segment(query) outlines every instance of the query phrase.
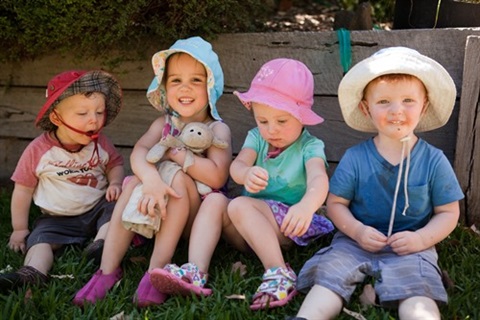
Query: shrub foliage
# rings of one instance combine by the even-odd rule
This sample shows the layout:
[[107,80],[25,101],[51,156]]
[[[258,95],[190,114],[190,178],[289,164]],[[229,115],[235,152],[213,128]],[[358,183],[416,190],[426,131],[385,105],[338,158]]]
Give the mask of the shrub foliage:
[[141,54],[143,49],[150,45],[167,46],[177,39],[197,34],[211,40],[215,34],[230,32],[242,32],[257,31],[261,29],[260,20],[271,10],[271,6],[266,6],[264,0],[134,0],[1,0],[0,5],[0,61],[17,61],[27,59],[34,59],[53,52],[62,53],[73,53],[79,57],[104,57],[113,50],[125,53]]

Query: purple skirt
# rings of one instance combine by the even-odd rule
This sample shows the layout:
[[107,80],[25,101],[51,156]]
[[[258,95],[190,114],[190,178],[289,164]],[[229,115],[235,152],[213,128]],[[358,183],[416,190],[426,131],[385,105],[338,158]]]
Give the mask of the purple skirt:
[[[298,245],[302,246],[306,246],[312,241],[316,239],[333,231],[334,227],[331,221],[322,215],[314,214],[310,225],[307,231],[302,236],[298,237],[288,237],[292,240]],[[285,217],[289,210],[289,206],[277,201],[273,200],[264,200],[268,205],[272,211],[274,215],[276,222],[280,227]]]

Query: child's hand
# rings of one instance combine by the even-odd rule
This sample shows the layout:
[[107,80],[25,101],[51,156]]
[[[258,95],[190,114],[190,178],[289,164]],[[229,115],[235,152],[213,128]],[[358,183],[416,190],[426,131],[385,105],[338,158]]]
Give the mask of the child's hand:
[[8,245],[10,249],[16,252],[20,251],[25,254],[26,245],[25,240],[28,235],[31,232],[27,229],[22,229],[24,230],[14,230],[12,234],[11,235],[10,240]]
[[356,229],[354,240],[365,250],[371,252],[377,252],[382,249],[387,245],[387,237],[382,233],[370,226],[363,225]]
[[291,206],[281,225],[280,230],[284,235],[286,237],[299,237],[303,235],[308,229],[310,225],[313,218],[313,213],[307,208],[303,208],[300,204],[296,204]]
[[399,255],[405,255],[418,252],[426,249],[423,243],[423,239],[419,233],[411,231],[403,231],[394,234],[389,238],[387,242],[391,247],[393,251]]
[[122,189],[121,185],[119,184],[110,184],[107,189],[106,192],[106,200],[109,202],[116,200],[118,200],[119,195],[120,196]]
[[163,183],[156,186],[151,186],[150,187],[148,183],[144,183],[143,188],[143,195],[140,199],[138,203],[137,208],[142,214],[147,215],[154,217],[160,212],[161,219],[165,220],[167,216],[166,208],[169,197],[180,198],[182,197],[172,188]]
[[260,191],[265,189],[268,184],[268,173],[265,169],[255,166],[250,168],[247,172],[245,176],[244,183],[245,190],[251,193],[256,193]]

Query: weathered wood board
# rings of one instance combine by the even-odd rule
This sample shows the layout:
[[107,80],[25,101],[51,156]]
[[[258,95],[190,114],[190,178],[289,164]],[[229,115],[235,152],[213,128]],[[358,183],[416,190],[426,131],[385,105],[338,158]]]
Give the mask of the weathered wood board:
[[[345,125],[338,106],[337,97],[337,87],[343,75],[339,57],[339,45],[335,31],[311,32],[240,34],[221,35],[211,43],[220,58],[225,76],[225,91],[218,104],[219,112],[232,129],[234,153],[240,149],[247,131],[254,126],[253,118],[232,93],[236,90],[241,91],[247,90],[253,77],[261,65],[271,59],[281,57],[295,58],[302,61],[311,69],[315,79],[315,101],[314,110],[326,119],[324,124],[308,128],[312,133],[324,140],[328,159],[334,168],[346,149],[370,135],[354,131]],[[153,76],[150,59],[126,62],[114,70],[110,70],[99,60],[75,60],[68,56],[51,55],[42,59],[13,64],[0,64],[0,179],[9,178],[21,152],[27,143],[41,132],[32,126],[36,115],[44,101],[46,84],[53,75],[68,69],[84,69],[103,68],[115,74],[124,89],[124,106],[119,116],[105,131],[126,157],[126,170],[130,170],[128,155],[134,143],[145,131],[159,113],[150,106],[145,96],[146,90]],[[465,44],[468,36],[480,36],[480,28],[454,29],[374,31],[351,31],[352,65],[382,48],[392,46],[407,46],[431,57],[443,65],[451,75],[457,87],[457,102],[452,116],[446,126],[420,135],[431,143],[443,150],[452,163],[457,158],[465,159],[464,152],[470,152],[471,136],[465,141],[456,139],[460,111],[472,107],[472,101],[465,102],[463,77],[473,77],[478,74],[478,61],[464,66]],[[464,121],[474,121],[475,111],[471,110]],[[467,148],[460,155],[456,154],[460,146]],[[150,56],[162,48],[151,48]],[[467,181],[469,177],[468,173],[459,179]],[[469,197],[477,197],[471,191]],[[469,80],[473,85],[475,80]]]
[[465,194],[465,200],[461,202],[461,209],[463,213],[468,212],[468,215],[461,215],[466,219],[465,223],[469,225],[474,223],[478,225],[480,222],[480,132],[479,128],[480,104],[480,36],[471,36],[467,38],[463,79],[463,88],[460,105],[461,111],[458,121],[458,126],[456,150],[457,154],[454,165],[456,173]]

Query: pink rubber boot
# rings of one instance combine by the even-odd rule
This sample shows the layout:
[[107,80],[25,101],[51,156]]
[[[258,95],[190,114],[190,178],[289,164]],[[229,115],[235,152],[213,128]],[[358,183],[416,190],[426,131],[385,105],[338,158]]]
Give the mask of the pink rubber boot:
[[150,281],[150,275],[147,271],[142,278],[137,289],[136,293],[134,297],[134,302],[137,306],[142,308],[154,305],[160,305],[166,300],[168,296],[164,293],[159,292],[158,290],[153,287]]
[[74,304],[82,307],[86,302],[92,304],[96,303],[96,301],[104,299],[107,293],[117,282],[121,280],[123,272],[119,266],[115,271],[111,273],[106,275],[99,269],[92,277],[89,281],[82,289],[78,291],[73,300]]

